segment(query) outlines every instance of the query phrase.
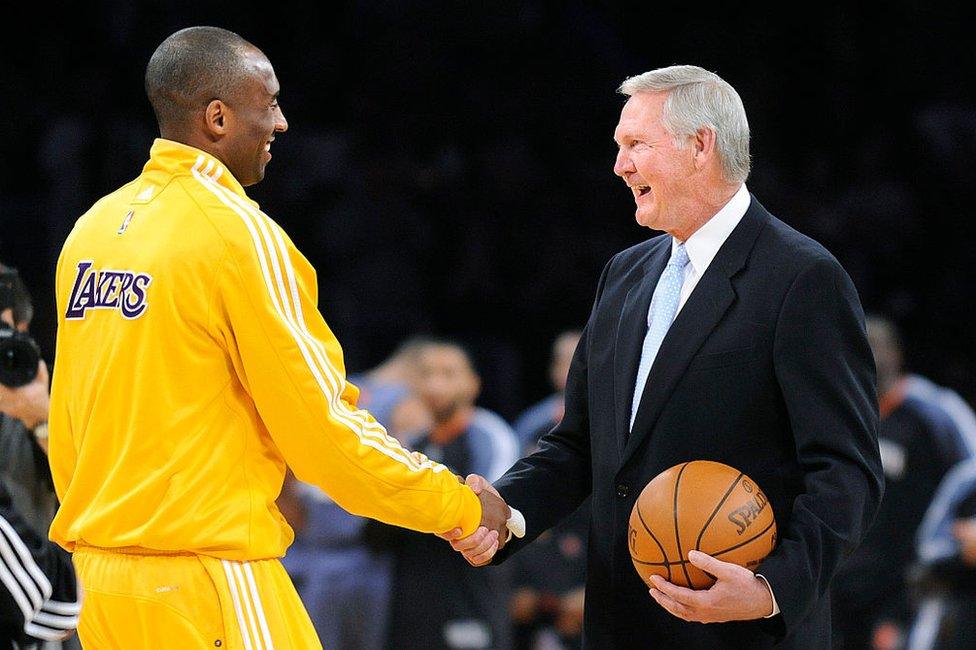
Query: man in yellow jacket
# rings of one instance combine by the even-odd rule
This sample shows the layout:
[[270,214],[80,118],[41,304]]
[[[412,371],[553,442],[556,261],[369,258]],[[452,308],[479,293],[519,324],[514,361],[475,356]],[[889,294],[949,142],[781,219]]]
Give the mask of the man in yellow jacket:
[[56,275],[59,325],[50,419],[50,459],[60,506],[50,537],[72,552],[86,596],[79,630],[83,644],[95,648],[319,648],[309,619],[279,561],[294,535],[275,505],[288,464],[299,479],[318,485],[350,512],[424,532],[469,535],[477,531],[487,554],[497,547],[510,509],[488,491],[477,495],[442,465],[403,449],[368,413],[356,407],[358,390],[346,381],[340,346],[317,309],[316,273],[282,230],[245,194],[244,187],[262,180],[274,137],[288,128],[277,100],[280,85],[266,56],[237,35],[217,28],[197,27],[174,33],[152,54],[145,84],[162,132],[140,177],[98,201],[77,223],[63,247]]

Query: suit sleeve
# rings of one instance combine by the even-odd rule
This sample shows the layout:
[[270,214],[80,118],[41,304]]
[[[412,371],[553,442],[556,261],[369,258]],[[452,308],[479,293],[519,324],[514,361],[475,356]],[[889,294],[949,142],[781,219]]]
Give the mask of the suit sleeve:
[[318,486],[348,512],[423,532],[444,532],[459,526],[468,535],[477,528],[482,514],[478,497],[444,466],[402,448],[369,413],[357,407],[358,389],[346,381],[341,347],[317,308],[316,272],[275,224],[264,216],[251,236],[229,233],[225,254],[218,272],[211,323],[226,346],[240,378],[276,446],[298,479]]
[[501,562],[573,512],[591,494],[592,478],[588,399],[588,370],[587,363],[590,331],[610,268],[613,263],[612,259],[604,269],[599,282],[595,302],[587,325],[584,329],[570,365],[565,393],[565,410],[562,422],[540,439],[537,451],[518,462],[494,484],[496,488],[508,504],[522,512],[526,521],[526,533],[523,539],[513,538],[495,557],[494,562]]
[[63,640],[71,635],[77,626],[80,607],[78,600],[76,579],[69,555],[55,544],[35,533],[13,508],[5,487],[0,482],[0,628],[21,639],[32,638],[53,641]]
[[789,526],[780,531],[780,544],[756,571],[768,580],[781,610],[781,618],[769,620],[779,634],[788,633],[824,595],[839,564],[860,542],[877,512],[883,490],[883,477],[877,439],[878,418],[874,364],[864,331],[863,314],[854,286],[835,259],[825,256],[816,258],[798,273],[784,300],[775,331],[774,365],[793,433],[797,460],[803,473],[803,483],[794,502]]

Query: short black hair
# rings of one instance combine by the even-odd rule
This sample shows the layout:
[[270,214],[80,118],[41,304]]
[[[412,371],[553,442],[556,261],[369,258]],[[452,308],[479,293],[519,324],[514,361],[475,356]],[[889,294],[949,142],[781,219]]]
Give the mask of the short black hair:
[[477,366],[475,362],[475,356],[470,348],[460,341],[448,338],[436,337],[426,337],[419,339],[418,352],[434,348],[445,348],[455,350],[463,357],[470,369],[475,375],[479,375]]
[[167,37],[157,48],[148,62],[145,78],[145,89],[161,130],[182,127],[195,111],[202,110],[213,98],[226,100],[233,96],[249,69],[245,57],[246,52],[258,49],[236,33],[217,27],[199,26],[182,29]]
[[17,271],[0,263],[0,312],[11,308],[14,324],[28,323],[32,320],[34,308],[31,296]]

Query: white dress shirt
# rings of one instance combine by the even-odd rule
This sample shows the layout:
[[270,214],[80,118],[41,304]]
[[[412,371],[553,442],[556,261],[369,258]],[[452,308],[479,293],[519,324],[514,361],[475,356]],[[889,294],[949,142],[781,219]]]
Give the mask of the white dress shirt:
[[[686,266],[678,308],[678,314],[721,247],[741,220],[750,205],[751,197],[744,183],[731,199],[710,219],[689,237],[684,243],[690,263]],[[672,254],[680,242],[672,238]]]

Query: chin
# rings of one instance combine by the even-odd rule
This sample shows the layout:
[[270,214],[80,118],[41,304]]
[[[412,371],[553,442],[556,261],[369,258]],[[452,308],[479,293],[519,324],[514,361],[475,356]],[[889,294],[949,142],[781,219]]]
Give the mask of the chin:
[[663,230],[658,222],[656,215],[646,213],[639,210],[635,213],[635,220],[640,226],[655,230]]
[[264,178],[264,174],[263,170],[260,171],[245,179],[239,179],[239,181],[243,187],[247,187],[252,186],[260,182]]

